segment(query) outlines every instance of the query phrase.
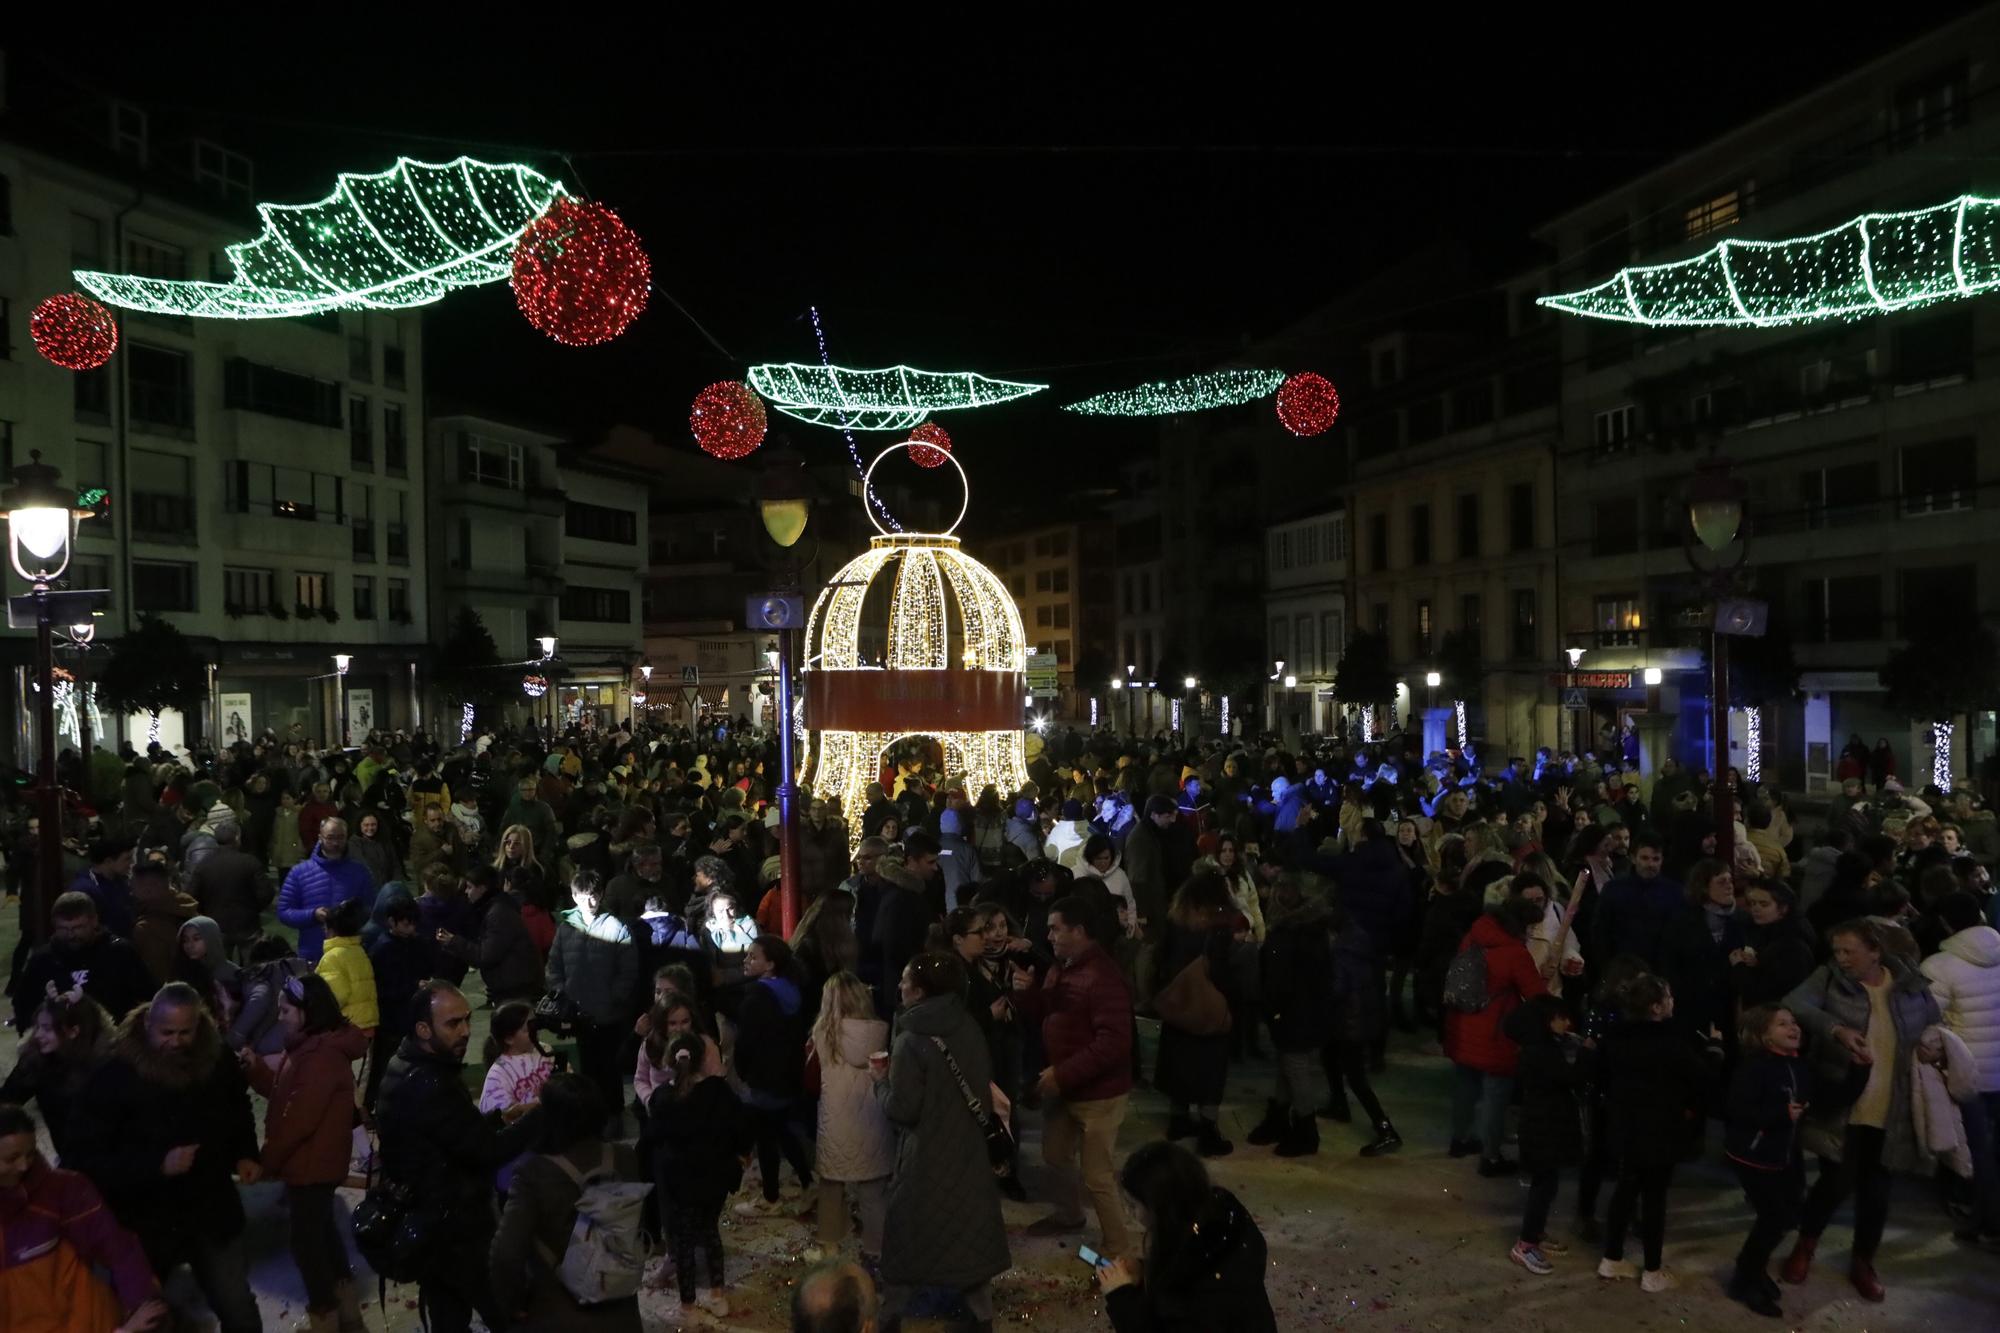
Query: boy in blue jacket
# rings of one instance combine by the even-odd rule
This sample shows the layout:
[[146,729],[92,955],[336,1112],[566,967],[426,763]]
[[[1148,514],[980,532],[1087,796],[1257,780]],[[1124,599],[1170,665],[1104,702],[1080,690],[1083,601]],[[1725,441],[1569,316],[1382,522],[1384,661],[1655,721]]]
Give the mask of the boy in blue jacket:
[[1741,1057],[1730,1086],[1725,1152],[1757,1216],[1737,1256],[1728,1294],[1754,1312],[1773,1318],[1782,1317],[1777,1285],[1767,1273],[1770,1257],[1783,1236],[1797,1225],[1806,1186],[1801,1159],[1799,1122],[1809,1106],[1810,1073],[1799,1055],[1802,1029],[1790,1011],[1780,1006],[1764,1005],[1745,1012],[1739,1031]]

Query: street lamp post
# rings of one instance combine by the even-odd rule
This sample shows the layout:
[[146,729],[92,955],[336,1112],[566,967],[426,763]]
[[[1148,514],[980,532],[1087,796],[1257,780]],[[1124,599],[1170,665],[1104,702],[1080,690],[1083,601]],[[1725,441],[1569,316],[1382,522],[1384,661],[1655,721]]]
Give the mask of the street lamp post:
[[1733,865],[1734,801],[1725,778],[1728,750],[1728,637],[1722,630],[1719,602],[1730,592],[1734,573],[1747,558],[1747,532],[1735,563],[1723,564],[1721,554],[1740,535],[1745,515],[1745,492],[1742,482],[1730,475],[1727,460],[1715,457],[1699,466],[1688,494],[1689,532],[1716,559],[1712,567],[1705,569],[1696,556],[1693,542],[1683,538],[1689,566],[1709,580],[1717,611],[1711,618],[1711,731],[1714,756],[1713,803],[1716,826],[1716,855],[1725,867]]
[[1198,731],[1192,708],[1196,690],[1198,686],[1198,679],[1191,675],[1184,678],[1182,744],[1186,744],[1190,736]]
[[350,743],[347,712],[347,693],[343,682],[351,664],[351,655],[344,653],[333,654],[334,670],[333,677],[336,705],[336,724],[339,736],[338,745],[343,749]]
[[[780,904],[782,933],[789,938],[800,916],[802,875],[793,699],[799,629],[788,626],[777,629],[776,692],[780,776],[775,793],[779,804]],[[758,484],[757,511],[767,534],[782,551],[793,552],[806,531],[811,511],[811,494],[806,485],[802,460],[789,450],[780,450],[772,456]],[[791,557],[781,565],[781,602],[793,603],[782,595],[798,592],[799,561]]]
[[[556,720],[559,707],[560,688],[552,682],[544,695],[547,699],[547,722],[548,734],[552,741],[556,730]],[[540,665],[545,666],[556,658],[559,637],[553,635],[543,635],[536,638],[540,652]]]
[[36,631],[35,666],[39,827],[33,880],[25,886],[32,896],[24,914],[29,941],[39,943],[47,937],[50,909],[61,888],[62,842],[62,799],[56,768],[53,623],[71,609],[72,595],[56,593],[52,586],[68,567],[77,522],[95,511],[76,507],[73,498],[62,489],[57,468],[41,463],[39,451],[31,451],[30,462],[14,469],[14,481],[1,498],[9,530],[9,554],[14,570],[30,588],[26,596],[9,599],[9,622],[17,628],[31,621]]

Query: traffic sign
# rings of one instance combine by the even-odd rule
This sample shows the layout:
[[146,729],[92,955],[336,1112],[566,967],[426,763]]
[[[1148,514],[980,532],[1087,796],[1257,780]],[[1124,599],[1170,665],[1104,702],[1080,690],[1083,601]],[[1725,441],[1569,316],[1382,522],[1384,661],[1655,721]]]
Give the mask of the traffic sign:
[[686,665],[681,668],[681,679],[684,686],[699,686],[699,667],[695,665]]
[[1585,691],[1579,688],[1569,688],[1564,691],[1563,704],[1564,709],[1583,710],[1587,708]]
[[1037,652],[1026,655],[1026,683],[1031,696],[1044,699],[1057,697],[1059,690],[1059,676],[1057,658],[1054,653]]

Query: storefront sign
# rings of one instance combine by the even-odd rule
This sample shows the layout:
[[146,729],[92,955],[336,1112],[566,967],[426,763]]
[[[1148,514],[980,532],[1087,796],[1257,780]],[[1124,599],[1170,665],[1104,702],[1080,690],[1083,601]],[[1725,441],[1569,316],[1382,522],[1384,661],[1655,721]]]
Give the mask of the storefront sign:
[[1634,684],[1634,673],[1627,671],[1599,671],[1590,672],[1550,673],[1547,682],[1558,688],[1592,690],[1619,690],[1632,688]]
[[252,695],[248,693],[232,693],[226,692],[219,695],[219,703],[222,735],[225,743],[233,744],[239,741],[251,741],[256,734]]
[[375,726],[374,697],[372,689],[352,689],[347,692],[347,731],[346,744],[350,747],[361,745]]

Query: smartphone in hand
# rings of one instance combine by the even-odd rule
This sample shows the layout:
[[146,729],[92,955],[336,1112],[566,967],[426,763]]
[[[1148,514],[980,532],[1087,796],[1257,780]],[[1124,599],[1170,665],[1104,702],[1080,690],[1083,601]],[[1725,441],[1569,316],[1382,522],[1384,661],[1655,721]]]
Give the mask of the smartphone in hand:
[[1081,1261],[1094,1268],[1101,1268],[1108,1267],[1110,1261],[1104,1258],[1090,1247],[1079,1244],[1077,1251],[1077,1258]]

